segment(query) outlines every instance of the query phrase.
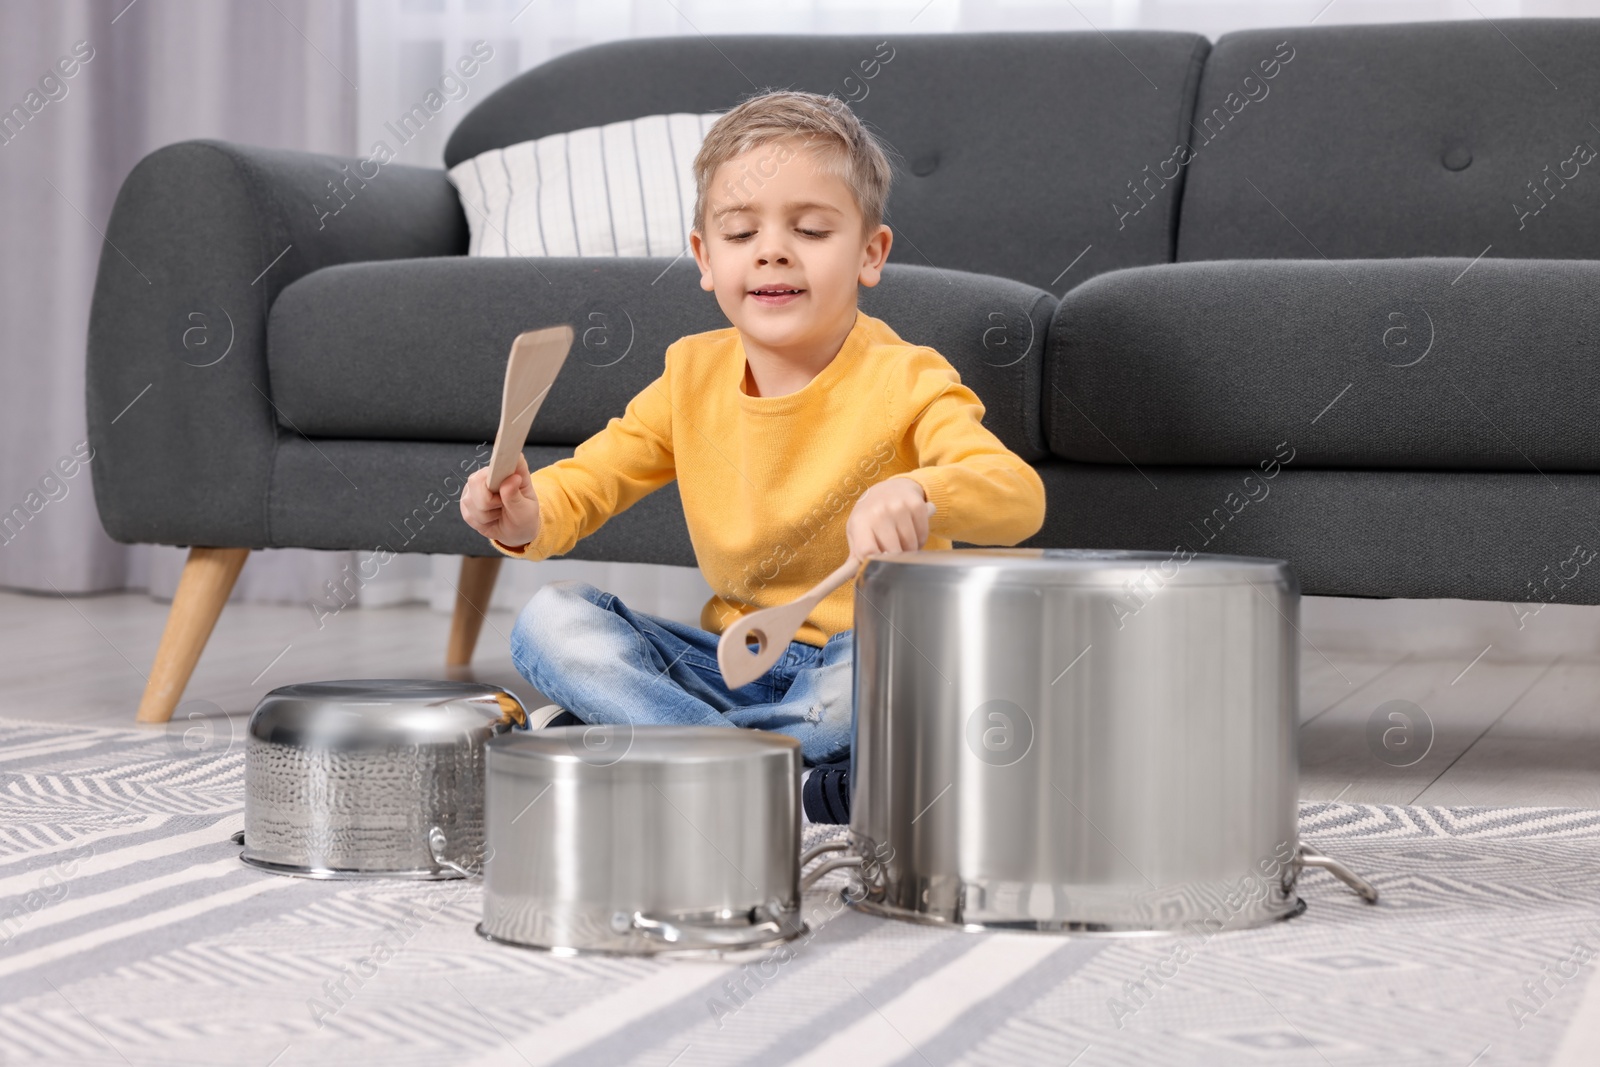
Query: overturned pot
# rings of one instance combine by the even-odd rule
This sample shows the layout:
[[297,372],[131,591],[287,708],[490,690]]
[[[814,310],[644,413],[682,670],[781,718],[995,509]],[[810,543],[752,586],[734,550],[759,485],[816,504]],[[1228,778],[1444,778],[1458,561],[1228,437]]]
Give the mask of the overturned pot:
[[452,681],[383,679],[332,681],[285,686],[267,693],[252,714],[246,736],[244,863],[270,872],[316,878],[374,878],[442,879],[460,877],[479,864],[484,842],[485,743],[526,723],[526,712],[516,696],[497,686]]
[[1295,916],[1305,907],[1295,888],[1303,866],[1325,867],[1375,901],[1377,892],[1339,865],[1301,845],[1297,833],[1298,584],[1289,566],[1279,560],[1188,553],[986,548],[906,553],[869,560],[856,582],[852,850],[877,861],[865,867],[859,909],[883,916],[973,928],[1106,933],[1146,933],[1257,926]]
[[487,828],[482,935],[491,940],[567,954],[591,952],[639,955],[716,955],[776,945],[806,931],[801,916],[799,785],[800,755],[796,740],[774,733],[732,728],[592,725],[555,728],[498,737],[488,744]]

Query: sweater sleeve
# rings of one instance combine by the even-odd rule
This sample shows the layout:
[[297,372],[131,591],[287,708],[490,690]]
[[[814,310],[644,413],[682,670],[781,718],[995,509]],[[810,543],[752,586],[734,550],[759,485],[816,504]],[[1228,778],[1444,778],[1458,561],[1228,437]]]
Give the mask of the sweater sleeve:
[[916,480],[935,509],[930,521],[930,534],[978,545],[1013,545],[1036,533],[1043,526],[1046,500],[1042,481],[1034,468],[1011,451],[981,423],[985,410],[975,392],[961,382],[956,369],[931,349],[917,349],[908,362],[906,379],[899,380],[909,405],[910,423],[904,435],[913,450],[916,469],[895,475]]
[[622,417],[611,417],[606,427],[580,444],[572,455],[531,473],[531,485],[539,502],[541,525],[536,540],[518,549],[490,540],[501,553],[518,558],[540,560],[569,552],[579,540],[595,532],[610,518],[626,510],[643,497],[674,480],[676,473],[672,436],[671,366],[673,350],[669,347],[663,373],[629,402]]

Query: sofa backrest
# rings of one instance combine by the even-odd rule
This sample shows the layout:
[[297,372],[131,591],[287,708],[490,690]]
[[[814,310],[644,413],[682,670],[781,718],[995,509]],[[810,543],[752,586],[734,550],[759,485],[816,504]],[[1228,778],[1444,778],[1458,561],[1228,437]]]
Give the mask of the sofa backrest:
[[1289,28],[1231,33],[1219,39],[1206,62],[1191,133],[1176,258],[1183,261],[1243,258],[1371,258],[1481,255],[1522,258],[1596,258],[1600,253],[1600,119],[1600,19],[1471,20],[1458,22]]
[[832,93],[847,101],[899,157],[887,220],[896,233],[893,261],[993,274],[1057,291],[1104,270],[1172,261],[1178,197],[1169,194],[1130,224],[1109,206],[1116,191],[1168,154],[1190,116],[1208,41],[1199,35],[1163,32],[832,36],[686,36],[616,41],[568,53],[524,73],[481,101],[454,130],[444,153],[447,168],[486,150],[552,134],[653,114],[726,110],[766,86]]
[[[712,294],[702,291],[692,266],[663,272],[653,260],[626,257],[594,272],[591,260],[437,256],[336,266],[311,273],[285,288],[269,313],[267,365],[276,415],[284,430],[319,440],[486,442],[496,433],[507,339],[531,326],[563,321],[575,324],[579,335],[527,439],[536,445],[577,445],[602,429],[663,371],[666,348],[680,337],[728,326]],[[1045,333],[1058,301],[1045,291],[993,276],[889,263],[880,285],[862,290],[860,309],[887,322],[909,343],[937,348],[985,403],[985,425],[1022,458],[1039,461],[1047,456],[1039,415]]]

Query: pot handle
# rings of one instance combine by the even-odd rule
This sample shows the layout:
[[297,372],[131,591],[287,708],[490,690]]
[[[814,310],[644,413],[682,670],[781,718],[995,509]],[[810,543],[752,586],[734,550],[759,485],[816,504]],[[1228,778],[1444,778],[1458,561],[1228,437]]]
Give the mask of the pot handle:
[[837,840],[821,843],[803,852],[800,858],[800,867],[804,868],[819,856],[831,852],[848,850],[850,844],[846,841]]
[[[658,918],[636,910],[631,914],[619,912],[613,917],[613,928],[619,933],[632,930],[672,944],[690,943],[717,948],[738,948],[761,943],[784,935],[784,930],[777,921],[770,919],[741,927],[703,925],[682,920]],[[800,885],[802,892],[809,889],[823,876],[835,870],[862,867],[860,856],[849,855],[829,859],[814,867],[802,877]],[[849,851],[849,842],[833,841],[817,845],[803,853],[799,860],[802,869],[820,857],[830,853]],[[755,909],[752,918],[762,910]]]
[[1326,870],[1353,890],[1368,904],[1377,904],[1379,897],[1377,889],[1367,880],[1356,874],[1342,863],[1317,851],[1302,843],[1298,848],[1296,863],[1302,867],[1313,867]]
[[431,857],[437,866],[450,870],[464,878],[481,878],[481,870],[472,870],[446,857],[444,853],[447,843],[447,838],[441,827],[435,826],[428,831],[427,840]]
[[782,936],[785,932],[777,921],[769,920],[740,927],[702,925],[684,921],[659,918],[635,910],[631,915],[617,913],[612,925],[621,932],[631,929],[670,944],[684,944],[688,947],[704,947],[736,949],[761,944]]
[[[825,875],[839,869],[862,867],[862,859],[858,856],[845,856],[827,860],[803,875],[800,885],[802,892],[808,890]],[[848,841],[831,841],[817,845],[803,853],[800,859],[800,865],[802,869],[820,856],[833,852],[843,852],[849,849]]]

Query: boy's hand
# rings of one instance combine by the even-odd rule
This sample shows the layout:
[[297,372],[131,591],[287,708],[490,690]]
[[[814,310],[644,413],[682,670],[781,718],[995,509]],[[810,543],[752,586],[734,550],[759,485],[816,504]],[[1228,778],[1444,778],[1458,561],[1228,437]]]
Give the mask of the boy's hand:
[[475,530],[513,549],[531,542],[537,537],[541,523],[537,496],[532,489],[529,469],[525,457],[518,453],[516,470],[503,480],[497,491],[487,487],[488,467],[480,468],[469,476],[460,498],[462,518]]
[[929,518],[933,509],[920,485],[910,478],[891,478],[867,488],[851,511],[846,528],[848,545],[852,556],[862,560],[872,554],[915,550],[921,548],[929,536]]

